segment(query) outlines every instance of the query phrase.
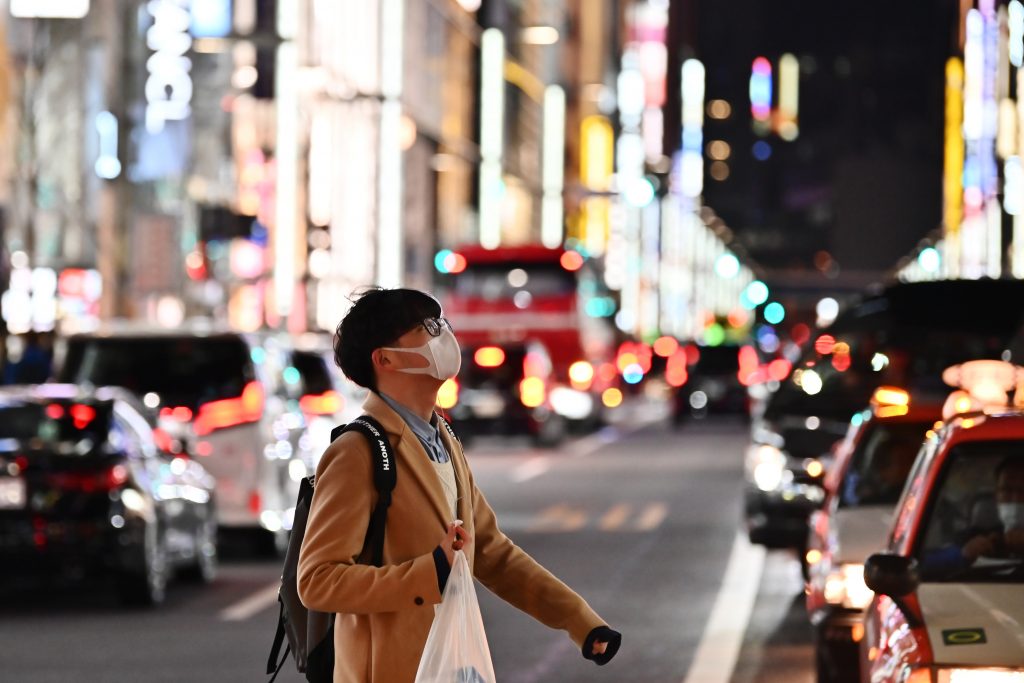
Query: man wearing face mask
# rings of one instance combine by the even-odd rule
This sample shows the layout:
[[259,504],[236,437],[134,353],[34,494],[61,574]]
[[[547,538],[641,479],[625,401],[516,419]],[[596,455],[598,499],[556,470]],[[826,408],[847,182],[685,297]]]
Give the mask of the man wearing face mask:
[[1008,458],[999,464],[995,469],[996,483],[995,496],[999,522],[1002,530],[974,536],[963,545],[962,554],[968,565],[983,556],[994,557],[1017,557],[1024,558],[1024,460],[1017,458]]
[[366,533],[377,495],[373,482],[373,460],[365,437],[345,432],[330,445],[321,459],[298,567],[298,595],[309,609],[335,613],[335,683],[412,683],[456,550],[463,549],[475,577],[492,592],[551,628],[565,630],[586,658],[603,665],[614,656],[622,639],[580,597],[509,540],[498,528],[493,510],[476,486],[461,446],[434,411],[439,386],[459,372],[462,351],[435,298],[411,289],[371,289],[357,298],[335,333],[335,361],[351,380],[371,390],[363,411],[381,423],[395,451],[397,482],[388,513],[382,567],[367,564]]

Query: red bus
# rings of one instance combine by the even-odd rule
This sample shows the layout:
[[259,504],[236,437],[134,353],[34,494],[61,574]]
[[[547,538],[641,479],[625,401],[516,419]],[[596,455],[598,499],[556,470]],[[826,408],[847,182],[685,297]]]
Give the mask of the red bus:
[[[500,348],[536,341],[545,347],[552,366],[551,409],[570,421],[580,423],[597,422],[603,410],[603,392],[617,385],[618,376],[614,365],[615,333],[611,317],[614,306],[590,262],[577,251],[532,245],[485,249],[477,244],[438,254],[438,269],[447,273],[441,287],[443,308],[463,347],[471,349],[493,345]],[[615,397],[611,394],[604,403],[615,405]]]

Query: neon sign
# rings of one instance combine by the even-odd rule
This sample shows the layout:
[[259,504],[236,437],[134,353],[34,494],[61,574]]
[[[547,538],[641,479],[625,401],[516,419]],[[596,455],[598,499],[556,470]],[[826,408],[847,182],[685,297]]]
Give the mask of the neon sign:
[[154,51],[146,63],[148,77],[145,85],[146,111],[146,128],[151,133],[161,133],[167,121],[179,121],[187,119],[191,112],[190,103],[194,86],[190,75],[191,61],[187,55],[193,41],[189,32],[191,17],[189,9],[189,0],[151,0],[147,5],[147,10],[153,18],[153,23],[146,32],[147,46]]

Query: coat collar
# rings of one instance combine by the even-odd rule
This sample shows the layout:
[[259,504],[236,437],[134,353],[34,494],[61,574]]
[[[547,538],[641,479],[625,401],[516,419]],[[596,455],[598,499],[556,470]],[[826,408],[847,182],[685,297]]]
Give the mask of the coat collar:
[[[403,418],[372,390],[363,404],[363,411],[378,420],[388,435],[396,451],[401,454],[401,464],[398,469],[398,487],[401,487],[406,471],[417,487],[421,488],[430,500],[441,525],[445,529],[450,521],[450,510],[436,469],[419,440]],[[457,490],[457,510],[462,520],[468,512],[466,493],[468,480],[463,461],[459,446],[441,425],[440,432],[443,443],[448,448],[455,471]]]

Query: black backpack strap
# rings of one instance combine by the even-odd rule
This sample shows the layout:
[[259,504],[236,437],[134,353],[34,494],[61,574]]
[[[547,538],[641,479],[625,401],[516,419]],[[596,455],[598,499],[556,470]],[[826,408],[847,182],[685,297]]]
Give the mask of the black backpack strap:
[[391,503],[391,496],[397,482],[396,461],[393,448],[384,429],[377,420],[367,415],[363,415],[340,428],[338,433],[355,430],[363,434],[369,442],[374,463],[374,483],[378,493],[378,501],[372,514],[367,536],[373,552],[372,559],[374,566],[381,566],[383,562],[383,550],[387,511]]
[[280,607],[277,631],[268,657],[266,674],[274,674],[268,683],[272,683],[277,677],[289,653],[290,647],[286,647],[278,662],[278,655],[285,636],[284,618],[284,605],[280,597],[278,598]]

